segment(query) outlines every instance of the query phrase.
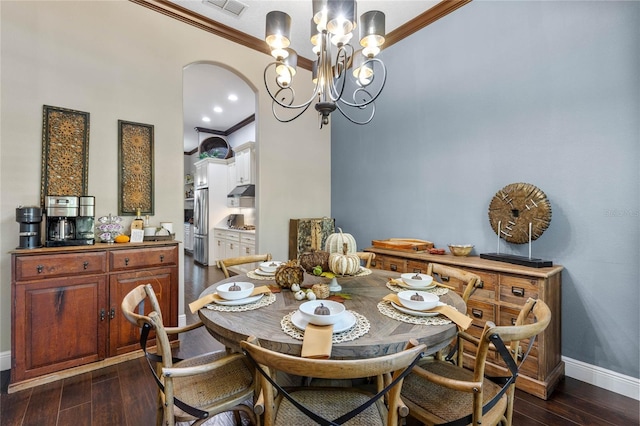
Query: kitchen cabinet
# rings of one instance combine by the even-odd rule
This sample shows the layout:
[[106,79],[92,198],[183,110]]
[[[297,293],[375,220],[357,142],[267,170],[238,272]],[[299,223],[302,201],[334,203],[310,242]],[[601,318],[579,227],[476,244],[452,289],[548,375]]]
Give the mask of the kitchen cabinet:
[[16,250],[11,252],[12,280],[11,375],[10,392],[46,382],[48,377],[64,377],[104,366],[105,360],[113,359],[114,364],[126,354],[139,349],[139,330],[128,323],[120,311],[120,304],[125,294],[138,285],[149,283],[153,286],[161,306],[165,326],[178,326],[178,243],[172,241],[117,244],[98,244],[91,246],[44,248],[31,250]]
[[235,181],[237,185],[255,184],[255,146],[254,142],[247,142],[247,143],[240,145],[234,149],[235,155],[235,169],[236,177]]
[[184,250],[190,252],[194,251],[193,250],[194,240],[194,229],[193,224],[188,223],[184,223]]
[[235,158],[233,158],[228,160],[227,167],[227,193],[229,193],[235,188],[236,184],[236,165]]
[[[516,385],[519,389],[544,399],[548,398],[564,374],[564,363],[561,359],[561,280],[563,267],[559,265],[545,268],[534,268],[482,259],[476,256],[464,257],[449,255],[431,255],[424,252],[405,252],[372,247],[364,250],[376,253],[376,257],[372,262],[371,267],[403,273],[426,272],[429,261],[460,268],[478,274],[482,280],[481,286],[474,291],[467,304],[467,314],[474,320],[467,332],[479,338],[486,321],[491,321],[498,325],[512,325],[525,301],[530,297],[542,300],[549,306],[552,314],[551,322],[545,331],[537,336],[530,353],[522,366]],[[491,376],[506,375],[506,369],[500,355],[491,351],[487,360],[486,373]],[[453,278],[442,277],[443,281],[454,287],[457,293],[463,294],[463,283]],[[464,346],[465,365],[472,365],[475,352],[469,347]],[[525,351],[529,341],[520,343]]]
[[255,233],[246,231],[228,229],[216,228],[214,231],[214,236],[215,258],[216,261],[227,258],[251,255],[255,254]]

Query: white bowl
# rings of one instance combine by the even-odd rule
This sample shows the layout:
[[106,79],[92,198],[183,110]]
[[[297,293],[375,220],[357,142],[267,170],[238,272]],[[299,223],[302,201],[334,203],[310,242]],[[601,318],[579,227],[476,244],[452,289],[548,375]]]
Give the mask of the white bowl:
[[[439,297],[432,293],[422,291],[414,290],[407,290],[398,293],[399,300],[402,305],[407,308],[419,311],[422,311],[432,309],[437,306],[439,301]],[[423,301],[413,300],[412,301],[411,297],[417,294],[423,297]]]
[[[333,325],[339,320],[346,310],[343,304],[341,303],[329,300],[316,300],[304,302],[300,305],[299,310],[308,321],[309,323],[317,325]],[[330,315],[316,314],[314,310],[322,304],[330,310]]]
[[259,266],[262,271],[271,273],[276,271],[276,269],[284,262],[276,261],[268,261],[266,262],[261,262]]
[[[432,284],[433,278],[432,276],[425,274],[405,273],[401,275],[402,280],[408,285],[412,287],[418,288],[423,287],[428,287]],[[415,276],[419,276],[419,279],[414,278]]]
[[[221,284],[216,287],[216,291],[219,296],[226,300],[236,300],[245,298],[250,296],[254,288],[254,284],[249,282],[232,282],[228,283]],[[242,289],[238,291],[229,290],[230,287],[234,285],[234,284],[240,287]]]

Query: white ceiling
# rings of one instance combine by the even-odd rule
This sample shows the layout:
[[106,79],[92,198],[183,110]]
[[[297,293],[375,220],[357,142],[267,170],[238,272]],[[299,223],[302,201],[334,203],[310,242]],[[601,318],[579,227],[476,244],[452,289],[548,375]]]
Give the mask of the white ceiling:
[[[198,64],[187,67],[184,72],[184,152],[190,152],[198,146],[198,136],[194,128],[201,127],[224,131],[253,114],[255,106],[255,95],[241,79],[223,68],[205,64]],[[206,0],[171,0],[171,2],[212,20],[233,28],[262,40],[264,36],[266,15],[269,11],[278,10],[288,13],[292,17],[291,46],[301,56],[313,59],[309,38],[312,7],[312,0],[209,0],[210,2],[223,5],[228,1],[232,1],[234,6],[247,6],[239,17],[209,4]],[[358,0],[358,15],[370,10],[380,10],[386,14],[386,33],[391,32],[437,4],[441,0],[396,0],[392,1],[374,0]],[[235,93],[240,99],[232,104],[226,99],[229,93]],[[225,110],[220,114],[214,113],[212,109],[217,104]],[[212,119],[209,123],[201,121],[204,115]]]

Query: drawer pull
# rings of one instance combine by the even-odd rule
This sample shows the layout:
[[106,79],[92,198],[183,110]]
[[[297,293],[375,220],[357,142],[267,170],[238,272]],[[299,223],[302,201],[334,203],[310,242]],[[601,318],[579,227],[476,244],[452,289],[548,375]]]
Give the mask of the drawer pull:
[[160,255],[160,262],[163,262],[164,260],[164,255]]
[[517,296],[522,297],[524,296],[525,292],[524,288],[516,287],[512,287],[512,293]]
[[128,257],[124,259],[125,261],[125,266],[128,266],[129,262],[129,258]]
[[234,248],[234,246],[232,242],[230,245],[230,249],[233,250]]
[[88,261],[84,261],[83,264],[83,269],[87,270],[86,269],[88,268],[89,264],[89,262]]
[[42,265],[37,265],[36,270],[37,268],[37,273],[42,273],[44,268],[44,266]]
[[376,267],[376,262],[374,259],[371,263],[372,268],[373,267]]
[[110,310],[109,317],[112,321],[115,317],[115,308],[113,308]]
[[397,265],[393,264],[390,264],[390,270],[393,271],[397,271],[398,267],[397,269]]
[[249,254],[250,253],[250,249],[251,248],[247,247],[245,249],[246,254]]
[[104,321],[106,317],[106,314],[104,309],[101,309],[100,312],[100,321]]
[[441,280],[444,282],[448,282],[450,281],[450,277],[448,276],[441,276]]
[[483,288],[484,286],[484,282],[482,281],[478,281],[475,286],[477,288]]
[[483,316],[483,312],[482,310],[473,308],[472,311],[472,315],[476,318],[482,318]]
[[515,326],[517,321],[517,318],[511,318],[511,325]]

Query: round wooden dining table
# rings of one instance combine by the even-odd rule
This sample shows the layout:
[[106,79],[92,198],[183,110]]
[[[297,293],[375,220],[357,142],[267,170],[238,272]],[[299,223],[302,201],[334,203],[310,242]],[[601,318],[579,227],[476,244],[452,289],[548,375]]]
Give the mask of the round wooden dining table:
[[[393,292],[385,285],[392,278],[400,278],[398,273],[372,269],[369,275],[336,277],[343,289],[337,293],[348,295],[344,303],[347,310],[354,311],[366,317],[370,324],[369,332],[355,340],[333,344],[331,358],[354,359],[374,357],[401,351],[410,338],[427,345],[426,355],[431,354],[445,347],[450,343],[456,334],[457,328],[454,322],[443,325],[424,325],[407,323],[386,316],[379,312],[377,305],[385,295]],[[199,316],[212,336],[232,351],[240,351],[239,342],[252,335],[259,339],[261,346],[278,352],[300,356],[303,342],[287,335],[280,325],[284,316],[297,310],[302,301],[295,300],[293,292],[288,289],[282,289],[272,304],[257,309],[237,312],[224,312],[209,309],[205,307],[199,310]],[[201,293],[201,297],[215,292],[217,285],[228,282],[252,282],[256,286],[276,286],[275,280],[258,280],[249,278],[246,274],[233,276],[211,285]],[[441,301],[454,307],[460,312],[466,312],[466,305],[459,295],[452,290],[439,297]],[[305,274],[302,287],[310,287],[316,283],[330,283],[328,278]]]

